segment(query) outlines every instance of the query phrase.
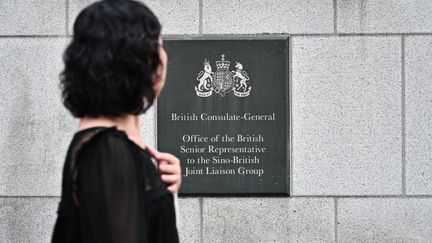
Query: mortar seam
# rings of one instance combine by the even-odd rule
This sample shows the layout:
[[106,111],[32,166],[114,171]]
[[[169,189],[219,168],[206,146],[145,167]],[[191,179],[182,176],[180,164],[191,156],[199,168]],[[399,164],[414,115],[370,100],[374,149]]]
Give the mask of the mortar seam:
[[428,194],[408,195],[395,194],[393,195],[295,195],[290,197],[293,198],[329,198],[333,197],[342,198],[399,198],[403,199],[410,198],[424,198],[431,199],[432,195]]
[[289,146],[289,179],[289,193],[291,197],[291,195],[293,191],[293,157],[293,140],[294,142],[293,135],[292,126],[293,122],[292,109],[292,91],[293,87],[292,70],[292,58],[293,60],[292,53],[292,43],[293,39],[292,38],[288,38],[288,91],[289,105],[288,103],[289,109],[289,129],[289,140],[288,138]]
[[66,11],[65,16],[65,21],[66,35],[69,35],[69,0],[67,0],[65,1],[66,7],[65,5],[66,10],[64,11]]
[[202,34],[203,32],[203,0],[199,0],[199,33]]
[[[229,197],[211,196],[205,198],[249,198],[253,199],[260,198],[284,198],[288,199],[299,198],[335,198],[335,197],[339,199],[346,198],[360,199],[365,198],[383,198],[402,199],[421,198],[428,199],[432,199],[432,194],[422,194],[416,195],[412,194],[402,195],[394,194],[396,195],[298,195],[282,197],[278,196],[279,197],[268,196],[264,197],[256,196],[257,197],[250,196],[246,197],[238,196],[227,196]],[[60,198],[60,195],[3,195],[0,194],[0,198]],[[198,198],[191,196],[179,196],[179,198]],[[202,200],[203,197],[198,197]]]
[[204,242],[203,235],[203,220],[204,222],[203,215],[203,199],[201,196],[199,200],[200,204],[200,242],[202,243]]
[[[308,37],[312,38],[317,37],[399,37],[402,35],[406,37],[409,36],[432,36],[432,33],[338,33],[336,34],[328,33],[306,34],[308,33],[296,34],[288,34],[274,33],[270,34],[262,33],[258,33],[254,34],[164,34],[162,36],[168,40],[171,38],[179,38],[187,40],[187,39],[200,38],[266,38],[264,37],[273,38],[302,37]],[[0,38],[69,38],[73,36],[72,34],[62,35],[1,35],[0,33]]]
[[303,37],[308,37],[312,38],[317,37],[317,38],[328,37],[389,37],[400,37],[401,35],[408,36],[432,36],[432,33],[371,33],[336,33],[338,34],[330,33],[323,33],[309,34],[305,33],[299,34],[275,33],[254,33],[250,34],[190,34],[186,35],[180,34],[167,34],[163,36],[166,38],[171,38],[176,39],[180,38],[188,40],[188,39],[201,38],[216,38],[214,39],[223,38],[275,38]]
[[402,36],[401,39],[401,133],[402,131],[401,137],[401,141],[402,149],[401,147],[402,166],[401,170],[402,176],[402,195],[406,195],[406,124],[405,103],[405,83],[406,79],[405,66],[405,36]]
[[337,17],[338,19],[337,12],[337,0],[333,0],[333,8],[334,14],[333,12],[334,24],[334,33],[337,34]]
[[335,227],[334,231],[335,237],[335,243],[338,243],[338,212],[337,201],[337,197],[335,197],[334,200],[334,206],[335,216],[334,221]]

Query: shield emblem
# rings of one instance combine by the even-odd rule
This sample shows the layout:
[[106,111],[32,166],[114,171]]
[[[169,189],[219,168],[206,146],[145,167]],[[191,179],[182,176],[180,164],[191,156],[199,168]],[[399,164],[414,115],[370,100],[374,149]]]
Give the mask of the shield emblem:
[[233,84],[233,79],[231,71],[227,70],[217,70],[213,75],[213,88],[215,92],[221,94],[219,95],[223,96],[227,93],[232,90]]

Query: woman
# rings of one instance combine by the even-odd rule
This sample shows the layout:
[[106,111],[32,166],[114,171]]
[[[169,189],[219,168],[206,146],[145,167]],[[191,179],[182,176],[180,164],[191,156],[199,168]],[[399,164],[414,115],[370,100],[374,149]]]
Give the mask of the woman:
[[[80,118],[78,130],[72,139],[64,165],[61,200],[58,211],[58,216],[51,242],[178,242],[172,193],[178,191],[181,181],[179,160],[173,155],[159,152],[145,145],[140,135],[139,115],[149,108],[164,86],[167,64],[167,55],[162,45],[162,40],[160,36],[161,26],[155,15],[142,3],[126,0],[107,0],[93,3],[79,14],[74,25],[74,36],[64,55],[65,67],[61,77],[61,83],[64,105],[75,117]],[[152,161],[153,157],[157,162],[157,168]]]

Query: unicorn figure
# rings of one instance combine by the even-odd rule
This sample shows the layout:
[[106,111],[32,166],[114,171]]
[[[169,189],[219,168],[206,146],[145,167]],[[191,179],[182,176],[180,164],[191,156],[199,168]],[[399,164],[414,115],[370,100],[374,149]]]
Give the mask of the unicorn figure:
[[212,75],[213,74],[211,65],[207,59],[205,59],[204,64],[204,71],[200,71],[200,72],[197,77],[197,79],[199,82],[197,89],[197,91],[206,91],[210,90],[211,84],[213,80]]
[[248,86],[247,82],[249,79],[249,77],[246,71],[244,70],[243,69],[243,65],[240,63],[236,61],[236,67],[235,65],[236,71],[235,70],[234,73],[233,79],[235,80],[239,80],[239,85],[236,89],[237,91],[241,91],[244,92],[248,91]]

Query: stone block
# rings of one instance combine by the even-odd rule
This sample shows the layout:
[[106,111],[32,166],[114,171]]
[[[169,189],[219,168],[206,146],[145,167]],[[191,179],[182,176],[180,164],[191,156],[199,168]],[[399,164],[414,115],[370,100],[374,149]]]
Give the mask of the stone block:
[[335,217],[334,214],[334,199],[328,198],[204,198],[203,203],[203,242],[301,242],[334,242]]
[[[199,34],[199,0],[175,0],[171,1],[149,0],[139,0],[145,3],[155,14],[159,19],[162,25],[162,34]],[[73,34],[73,26],[76,17],[83,8],[96,1],[94,0],[74,0],[70,1],[69,14],[69,33]]]
[[140,124],[143,139],[145,144],[149,145],[154,148],[156,148],[156,109],[155,102],[153,106],[147,110],[145,114],[141,115]]
[[201,234],[201,226],[200,203],[200,198],[178,198],[179,205],[177,213],[178,215],[178,223],[177,225],[179,233],[180,238],[180,242],[195,243],[193,242],[199,243],[201,239],[200,240]]
[[159,19],[163,27],[162,30],[162,34],[199,34],[199,0],[173,0],[169,1],[153,0],[144,1],[154,12]]
[[428,33],[432,33],[432,1],[428,0],[418,0],[414,1],[398,0],[370,0],[366,1],[362,0],[355,1],[337,0],[337,31],[341,33]]
[[0,35],[62,35],[66,33],[66,1],[52,0],[27,0],[23,1],[15,0],[2,0],[0,3]]
[[0,43],[0,69],[3,73],[0,77],[0,96],[2,100],[0,106],[0,155],[0,195],[17,196],[27,195],[36,196],[42,195],[46,196],[51,195],[58,196],[60,192],[61,176],[66,151],[76,124],[62,104],[59,83],[59,74],[63,68],[62,59],[62,54],[68,39],[58,38],[1,38]]
[[32,242],[36,243],[41,242],[50,242],[57,216],[58,205],[60,198],[49,198],[25,197],[23,198],[0,198],[0,242],[17,243],[28,242]]
[[332,0],[318,0],[314,1],[292,0],[274,0],[252,1],[230,0],[203,0],[203,34],[244,34],[267,33],[333,33],[334,29],[333,17],[334,13]]
[[371,195],[400,194],[402,189],[401,119],[401,38],[397,37],[293,37],[292,42],[292,140],[293,146],[292,157],[293,195]]
[[423,243],[431,242],[432,238],[432,198],[344,198],[338,200],[338,242],[387,242],[410,243],[414,242]]
[[405,57],[406,67],[405,105],[406,123],[406,194],[432,194],[432,94],[432,85],[431,81],[432,77],[432,38],[423,36],[406,37]]

